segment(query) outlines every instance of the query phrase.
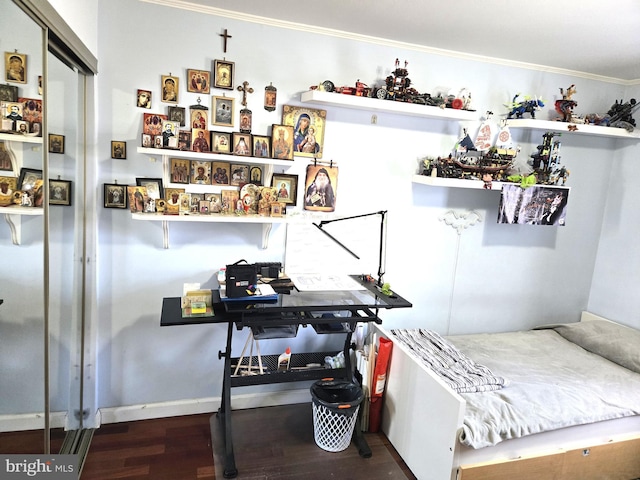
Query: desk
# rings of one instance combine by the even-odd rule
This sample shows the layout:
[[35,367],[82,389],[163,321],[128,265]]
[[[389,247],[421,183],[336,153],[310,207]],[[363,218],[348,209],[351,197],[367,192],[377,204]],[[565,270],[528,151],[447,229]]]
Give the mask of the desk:
[[[237,476],[232,437],[231,410],[231,388],[253,385],[314,380],[329,377],[353,380],[350,356],[352,334],[358,322],[382,322],[377,313],[380,309],[407,308],[413,305],[399,295],[385,296],[372,284],[366,283],[363,290],[312,292],[300,292],[295,290],[289,294],[279,295],[276,301],[262,303],[240,302],[221,302],[217,291],[212,292],[215,317],[181,318],[180,298],[176,297],[163,299],[161,326],[182,325],[200,323],[227,323],[227,334],[225,351],[219,351],[218,358],[224,360],[224,366],[221,405],[215,416],[222,426],[225,440],[225,455],[224,478],[233,478]],[[296,327],[311,325],[319,333],[345,334],[344,349],[345,367],[334,369],[321,368],[309,369],[295,369],[311,363],[324,364],[324,356],[334,356],[337,352],[320,352],[292,354],[290,366],[292,370],[277,372],[277,355],[263,356],[263,363],[267,365],[267,372],[259,375],[241,376],[232,376],[232,365],[240,359],[231,357],[231,347],[234,328],[241,330],[247,327],[252,329],[257,340],[256,330],[279,326],[291,326]],[[359,419],[352,436],[361,456],[366,457],[371,456],[371,452],[362,434]]]

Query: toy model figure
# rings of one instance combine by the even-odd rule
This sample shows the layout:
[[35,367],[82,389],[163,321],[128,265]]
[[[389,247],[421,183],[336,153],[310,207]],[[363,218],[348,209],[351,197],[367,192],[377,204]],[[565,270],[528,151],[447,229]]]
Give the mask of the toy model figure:
[[569,175],[569,171],[562,165],[560,165],[560,141],[554,141],[553,138],[561,133],[551,132],[546,132],[543,136],[543,143],[537,146],[537,153],[531,155],[534,174],[536,175],[538,184],[557,184],[561,181],[564,186]]
[[510,119],[515,115],[517,119],[523,118],[524,113],[529,113],[532,119],[535,119],[535,111],[545,106],[541,99],[526,97],[521,101],[516,101],[520,94],[516,94],[513,98],[511,104],[506,106],[512,110],[508,114],[507,118]]
[[577,105],[577,101],[572,100],[572,95],[577,92],[574,84],[572,84],[565,92],[563,88],[560,88],[560,92],[562,95],[562,99],[555,102],[555,108],[557,112],[561,114],[562,118],[560,120],[564,122],[572,122],[573,110]]

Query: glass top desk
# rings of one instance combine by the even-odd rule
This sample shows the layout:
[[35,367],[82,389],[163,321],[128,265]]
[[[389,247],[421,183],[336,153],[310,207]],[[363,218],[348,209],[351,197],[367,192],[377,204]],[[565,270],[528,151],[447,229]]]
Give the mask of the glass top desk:
[[[389,296],[382,294],[375,284],[362,282],[359,276],[351,276],[363,286],[362,290],[300,292],[294,289],[290,294],[279,294],[277,300],[260,302],[244,301],[221,301],[217,290],[212,291],[214,317],[182,318],[180,297],[163,298],[161,326],[182,325],[201,323],[227,323],[226,349],[218,353],[219,360],[225,358],[220,409],[211,418],[211,428],[217,428],[216,421],[222,429],[225,446],[224,478],[235,478],[238,472],[233,451],[231,417],[231,388],[263,384],[314,380],[331,377],[354,381],[350,359],[352,334],[358,322],[382,322],[377,313],[382,309],[409,308],[412,304],[395,293]],[[234,327],[239,330],[251,328],[254,339],[280,338],[279,332],[294,331],[294,335],[300,325],[313,327],[317,333],[346,334],[343,350],[346,365],[341,368],[324,368],[324,356],[335,356],[337,352],[318,352],[291,354],[291,370],[277,372],[277,355],[267,355],[259,358],[264,366],[264,373],[249,375],[237,375],[231,370],[236,366],[256,362],[253,358],[232,358],[231,349]],[[352,438],[361,456],[371,457],[371,451],[363,436],[358,418]],[[320,364],[317,368],[306,366]]]

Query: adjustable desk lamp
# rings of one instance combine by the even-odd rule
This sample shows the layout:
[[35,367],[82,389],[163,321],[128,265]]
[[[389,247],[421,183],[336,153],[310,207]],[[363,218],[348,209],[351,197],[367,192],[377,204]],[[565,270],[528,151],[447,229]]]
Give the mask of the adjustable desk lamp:
[[377,280],[376,284],[380,289],[383,284],[383,277],[385,273],[382,267],[386,268],[386,240],[386,217],[387,211],[378,211],[370,213],[346,217],[328,220],[322,220],[319,224],[313,223],[316,227],[359,261],[360,257],[329,233],[323,230],[323,226],[330,223],[341,221],[376,215],[381,215],[380,230],[380,235]]

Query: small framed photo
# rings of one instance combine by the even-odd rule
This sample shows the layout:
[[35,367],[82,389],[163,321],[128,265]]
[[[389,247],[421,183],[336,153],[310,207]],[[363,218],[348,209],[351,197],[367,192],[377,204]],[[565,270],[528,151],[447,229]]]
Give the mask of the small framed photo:
[[185,193],[185,188],[165,188],[165,195],[167,211],[176,210],[179,208],[180,201],[179,199],[181,193]]
[[208,130],[204,129],[192,129],[192,140],[191,145],[192,151],[201,152],[209,152],[211,151],[209,143],[210,141],[210,135]]
[[0,102],[16,102],[18,99],[18,87],[14,85],[0,84]]
[[21,120],[17,120],[15,123],[15,131],[21,134],[25,135],[29,133],[29,125],[27,121]]
[[199,203],[199,213],[201,214],[208,215],[210,212],[210,202],[207,200],[200,200]]
[[185,126],[186,110],[184,107],[172,106],[168,106],[168,119],[174,122],[178,122],[180,126]]
[[242,164],[233,164],[233,162],[230,166],[231,174],[231,179],[230,184],[233,186],[241,186],[249,182],[249,166]]
[[237,132],[233,132],[232,136],[233,150],[233,155],[246,156],[251,156],[251,146],[252,148],[251,134]]
[[233,127],[235,100],[236,99],[224,96],[214,96],[212,99],[212,110],[213,114],[212,123],[214,125]]
[[148,148],[152,148],[153,146],[153,140],[152,135],[146,134],[142,133],[144,134],[141,134],[141,143],[142,147]]
[[180,130],[178,134],[178,149],[182,151],[187,151],[191,150],[191,145],[192,137],[191,130]]
[[33,189],[35,185],[37,180],[43,180],[43,174],[42,170],[32,169],[23,167],[20,171],[20,174],[18,182],[18,189],[24,191],[28,191]]
[[48,152],[53,153],[64,154],[65,148],[65,139],[64,135],[54,134],[49,134],[49,147]]
[[230,167],[230,163],[226,162],[216,162],[214,161],[212,165],[212,185],[229,185],[230,183],[229,175]]
[[276,198],[278,202],[290,205],[295,206],[297,202],[297,196],[298,176],[289,174],[273,174],[271,182],[272,187],[276,188],[277,194]]
[[184,192],[179,194],[179,213],[182,214],[186,214],[190,213],[191,209],[191,193],[188,193]]
[[219,88],[232,90],[234,87],[234,72],[235,66],[234,62],[232,62],[225,60],[220,60],[216,59],[214,62],[214,87]]
[[161,178],[136,178],[136,185],[138,186],[145,187],[148,198],[152,199],[157,200],[164,197],[164,193],[163,182]]
[[16,177],[0,176],[0,199],[2,199],[0,202],[0,207],[12,202],[12,196],[15,190],[17,190],[18,180]]
[[241,133],[251,133],[252,127],[252,111],[246,108],[240,109],[240,122],[239,129]]
[[53,180],[49,179],[49,205],[59,205],[70,206],[72,199],[72,182],[64,180]]
[[25,84],[27,81],[27,55],[16,52],[5,52],[5,80],[8,82]]
[[221,193],[205,193],[205,200],[209,201],[210,207],[209,209],[210,213],[220,213],[222,210],[222,197]]
[[127,185],[112,184],[104,183],[104,208],[110,208],[127,209]]
[[[23,104],[20,102],[6,102],[2,104],[2,116],[6,119],[12,122],[23,120]],[[8,130],[13,130],[13,128],[9,128]]]
[[191,174],[190,183],[194,184],[205,185],[211,185],[211,175],[212,163],[208,161],[191,160]]
[[190,193],[191,202],[190,211],[192,213],[199,213],[200,211],[200,203],[205,200],[204,199],[204,194],[200,193]]
[[190,161],[185,159],[177,158],[170,158],[170,167],[171,183],[185,184],[189,184],[190,170]]
[[151,102],[152,98],[152,92],[148,90],[138,89],[137,92],[137,102],[136,107],[141,108],[150,109],[152,104]]
[[126,159],[126,141],[111,141],[111,158],[116,159]]
[[262,185],[262,170],[259,166],[254,166],[250,168],[249,179],[250,177],[250,183],[252,183],[256,185]]
[[211,131],[211,148],[213,153],[227,154],[231,154],[231,146],[232,142],[231,137],[231,133],[225,132]]
[[163,136],[161,135],[154,135],[153,138],[153,148],[157,148],[162,149],[163,147]]
[[276,202],[275,202],[271,204],[271,209],[270,216],[275,217],[282,217],[285,207],[282,203]]
[[253,156],[260,158],[271,158],[271,138],[267,137],[268,136],[253,135],[252,139],[253,143]]
[[166,75],[162,75],[161,80],[162,102],[167,103],[173,103],[178,104],[179,95],[179,78],[174,76]]
[[209,94],[210,92],[210,72],[201,70],[191,69],[187,69],[187,92]]
[[293,160],[293,141],[294,131],[292,126],[286,125],[272,124],[272,157],[276,159]]

